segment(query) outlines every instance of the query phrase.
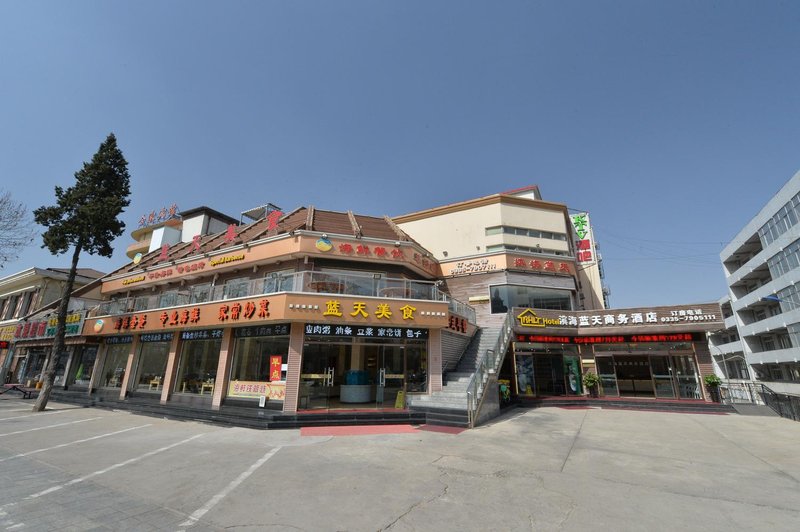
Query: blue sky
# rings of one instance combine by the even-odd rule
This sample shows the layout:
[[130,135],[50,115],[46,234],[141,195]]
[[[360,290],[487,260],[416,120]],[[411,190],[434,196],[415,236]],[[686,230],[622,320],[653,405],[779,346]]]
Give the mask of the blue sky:
[[[126,262],[124,251],[141,215],[175,202],[183,210],[204,204],[238,217],[240,211],[271,201],[287,210],[303,205],[377,215],[396,215],[538,183],[545,198],[591,213],[615,307],[691,303],[716,300],[726,292],[718,255],[723,246],[800,167],[800,59],[798,2],[604,1],[367,1],[0,2],[0,186],[32,208],[52,203],[54,185],[70,186],[74,174],[113,130],[132,171],[131,205],[124,215],[128,228],[111,260],[83,255],[79,265],[109,271]],[[53,257],[34,244],[1,271],[3,276],[31,266],[66,266],[70,256]]]

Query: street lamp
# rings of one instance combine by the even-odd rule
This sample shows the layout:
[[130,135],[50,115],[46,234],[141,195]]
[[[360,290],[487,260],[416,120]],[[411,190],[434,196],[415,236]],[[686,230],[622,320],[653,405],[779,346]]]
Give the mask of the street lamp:
[[774,294],[770,294],[772,295],[763,296],[760,301],[771,302],[785,302],[789,303],[789,301],[787,301],[781,298]]

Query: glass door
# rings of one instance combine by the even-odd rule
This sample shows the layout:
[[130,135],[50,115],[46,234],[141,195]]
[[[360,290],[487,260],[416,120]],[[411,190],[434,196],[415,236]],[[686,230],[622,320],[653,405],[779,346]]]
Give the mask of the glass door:
[[595,356],[597,373],[600,379],[600,385],[603,396],[619,396],[614,361],[612,356]]
[[406,404],[405,395],[405,370],[404,366],[405,358],[405,347],[386,345],[379,347],[376,384],[376,408],[393,408],[404,409]]
[[331,400],[333,396],[336,373],[336,364],[337,354],[334,349],[338,346],[319,344],[306,344],[304,348],[300,379],[299,402],[298,409],[327,409],[331,407]]
[[702,398],[696,369],[692,355],[678,355],[671,357],[673,364],[677,387],[679,391],[679,397],[682,399],[700,399]]
[[650,356],[650,364],[653,380],[655,390],[656,398],[675,398],[675,389],[673,381],[672,368],[670,362],[670,357],[664,356]]

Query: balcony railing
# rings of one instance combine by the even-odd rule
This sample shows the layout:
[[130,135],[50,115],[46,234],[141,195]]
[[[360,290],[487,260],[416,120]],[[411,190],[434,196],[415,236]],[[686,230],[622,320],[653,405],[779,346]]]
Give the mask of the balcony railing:
[[262,278],[237,282],[228,282],[223,285],[213,287],[209,284],[192,286],[185,289],[157,294],[113,300],[101,303],[92,315],[111,315],[210,302],[284,292],[318,293],[368,297],[383,297],[397,299],[412,299],[447,302],[451,311],[466,317],[474,324],[475,312],[473,308],[451,297],[440,290],[435,282],[386,277],[380,274],[346,274],[308,271],[301,272],[274,274]]

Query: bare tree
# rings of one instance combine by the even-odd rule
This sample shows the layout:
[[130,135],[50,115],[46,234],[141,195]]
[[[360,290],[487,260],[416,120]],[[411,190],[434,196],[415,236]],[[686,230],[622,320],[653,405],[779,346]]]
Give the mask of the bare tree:
[[22,249],[33,241],[34,235],[32,221],[28,216],[27,209],[24,204],[14,201],[10,192],[0,191],[0,270],[4,267],[5,263],[15,260]]

